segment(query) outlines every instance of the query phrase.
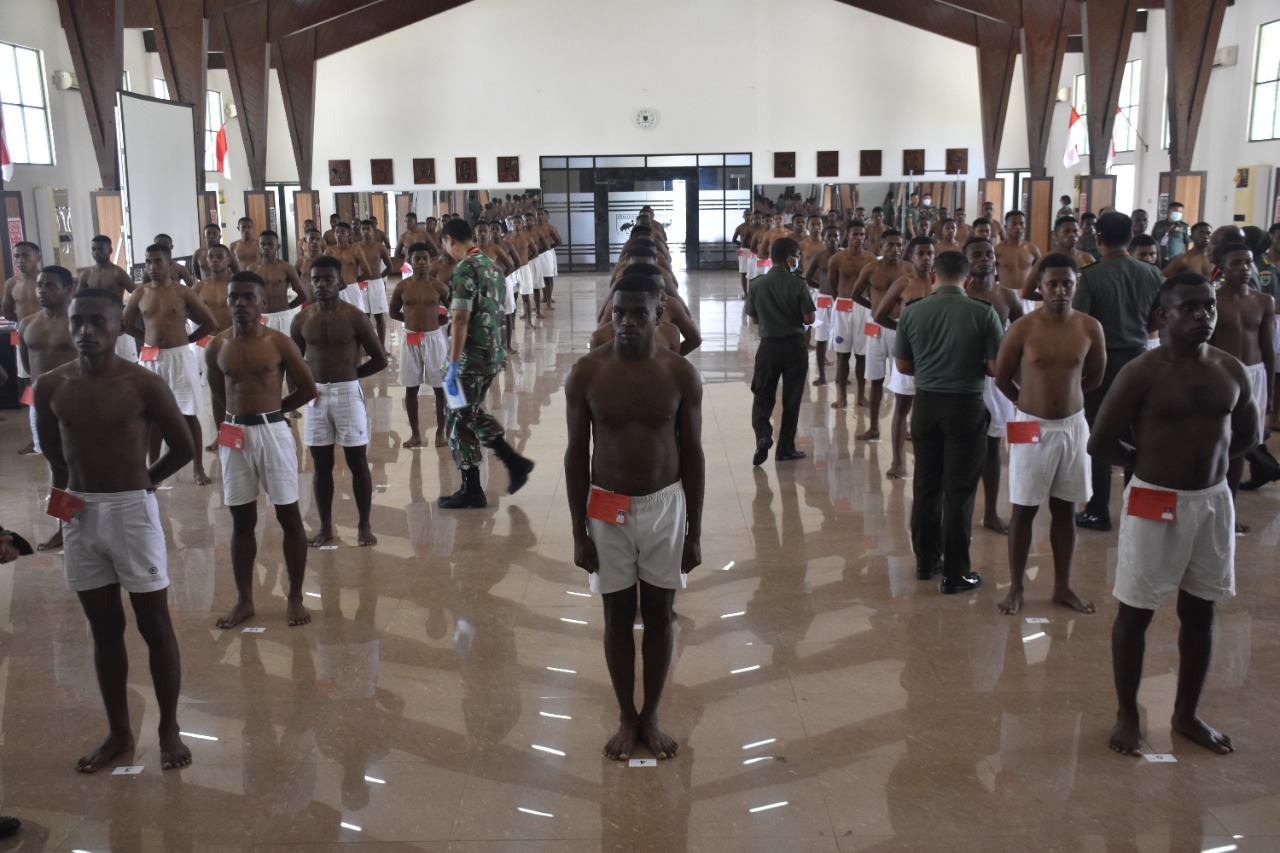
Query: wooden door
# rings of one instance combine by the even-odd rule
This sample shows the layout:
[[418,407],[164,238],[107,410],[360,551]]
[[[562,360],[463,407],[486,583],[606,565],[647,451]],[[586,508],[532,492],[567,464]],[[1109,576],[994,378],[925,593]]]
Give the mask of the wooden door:
[[6,280],[16,274],[13,262],[12,251],[15,244],[28,239],[22,195],[19,191],[0,191],[0,201],[3,205],[4,218],[7,238],[6,249],[3,253],[4,274]]
[[1024,179],[1023,186],[1026,200],[1023,208],[1026,218],[1027,226],[1026,239],[1038,247],[1045,254],[1051,251],[1052,241],[1052,229],[1057,207],[1057,202],[1053,190],[1053,179],[1048,177],[1038,178]]
[[94,230],[95,235],[104,235],[112,240],[112,261],[126,270],[130,267],[128,248],[125,237],[122,197],[120,191],[99,191],[90,193]]
[[1002,217],[1006,207],[1004,196],[1005,184],[1002,179],[979,179],[978,208],[975,216],[969,220],[980,218],[982,209],[987,203],[992,203],[994,211],[994,216],[998,219]]
[[206,191],[197,194],[198,218],[201,229],[208,224],[216,224],[221,228],[219,205],[216,191]]
[[245,216],[253,221],[254,234],[264,230],[280,231],[277,205],[277,193],[273,190],[260,191],[254,190],[246,190],[244,195],[245,203]]

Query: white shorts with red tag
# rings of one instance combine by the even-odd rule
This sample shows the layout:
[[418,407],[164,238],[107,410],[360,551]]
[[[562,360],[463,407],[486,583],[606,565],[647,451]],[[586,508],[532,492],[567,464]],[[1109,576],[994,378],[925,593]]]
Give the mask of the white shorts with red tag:
[[990,415],[990,422],[987,433],[988,437],[993,438],[998,437],[1002,438],[1006,436],[1008,422],[1013,419],[1015,409],[1012,402],[995,386],[994,377],[987,376],[983,394],[984,403]]
[[865,325],[871,315],[868,308],[855,302],[851,311],[846,312],[833,309],[831,331],[829,337],[831,347],[836,353],[859,355],[864,355],[867,347],[867,339],[865,335]]
[[278,312],[265,313],[261,316],[265,321],[264,325],[274,330],[289,336],[291,324],[293,319],[298,309],[291,308]]
[[622,525],[587,517],[588,533],[597,550],[599,569],[591,578],[591,591],[606,594],[632,588],[639,580],[666,589],[682,588],[681,566],[687,520],[684,490],[678,481],[651,495],[630,498],[630,506]]
[[387,314],[389,309],[385,278],[377,278],[368,280],[365,295],[368,314]]
[[889,364],[893,357],[893,344],[896,337],[896,330],[881,326],[877,337],[865,337],[866,323],[863,327],[866,349],[865,379],[869,381],[882,381],[888,376]]
[[199,369],[196,355],[188,344],[159,350],[155,360],[141,363],[146,367],[161,377],[171,390],[182,414],[189,417],[197,415],[198,407],[201,397],[199,385]]
[[364,289],[360,288],[358,282],[346,285],[339,295],[341,300],[354,306],[363,313],[367,313],[367,302]]
[[737,257],[738,271],[745,275],[748,271],[747,263],[751,262],[752,257],[748,249],[737,249]]
[[1135,517],[1128,514],[1130,495],[1134,487],[1172,491],[1145,482],[1134,476],[1125,490],[1118,540],[1116,578],[1113,594],[1121,602],[1135,608],[1155,610],[1180,589],[1206,601],[1222,601],[1234,596],[1235,511],[1226,480],[1206,489],[1178,491],[1174,521],[1166,521]]
[[138,346],[135,338],[127,334],[121,334],[117,339],[115,347],[115,351],[116,355],[132,363],[138,363]]
[[298,502],[298,465],[296,444],[288,423],[282,422],[243,426],[243,443],[241,449],[233,449],[219,444],[219,454],[223,475],[223,488],[224,502],[227,506],[238,506],[256,502],[260,490],[264,488],[271,503],[280,506]]
[[1035,443],[1009,443],[1009,494],[1011,503],[1022,506],[1039,507],[1050,497],[1073,503],[1087,502],[1092,496],[1090,458],[1087,452],[1089,429],[1083,410],[1063,419],[1045,420],[1014,410],[1012,422],[1036,421],[1039,425],[1039,441]]
[[885,389],[894,394],[905,396],[914,396],[916,392],[914,381],[914,377],[903,373],[897,369],[896,364],[891,356],[889,363],[889,374],[885,383]]
[[368,444],[369,438],[368,418],[363,391],[358,380],[344,382],[317,383],[318,397],[304,408],[304,441],[307,447],[339,445],[345,447],[354,447]]
[[94,590],[118,583],[129,593],[149,593],[168,587],[166,543],[161,525],[156,497],[153,491],[137,490],[113,493],[70,492],[84,501],[84,508],[71,521],[63,523],[65,581],[69,589],[79,592]]
[[409,344],[407,330],[405,342],[401,346],[398,378],[401,385],[406,388],[426,385],[440,389],[443,385],[443,364],[447,358],[447,341],[443,327],[435,330],[421,333],[423,342],[416,344]]

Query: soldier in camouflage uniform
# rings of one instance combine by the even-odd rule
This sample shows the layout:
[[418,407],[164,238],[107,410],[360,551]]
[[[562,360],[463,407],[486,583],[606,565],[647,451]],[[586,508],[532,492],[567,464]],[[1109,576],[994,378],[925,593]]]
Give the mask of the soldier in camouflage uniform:
[[501,343],[505,280],[499,267],[474,244],[472,228],[465,219],[455,218],[446,223],[441,234],[442,250],[457,262],[450,280],[451,334],[445,388],[448,396],[463,395],[468,405],[446,412],[447,444],[462,475],[462,486],[455,494],[438,499],[440,508],[474,508],[487,506],[487,500],[479,480],[482,445],[491,449],[509,470],[509,493],[515,493],[526,481],[534,463],[514,451],[505,441],[503,427],[484,409],[484,397],[505,356]]

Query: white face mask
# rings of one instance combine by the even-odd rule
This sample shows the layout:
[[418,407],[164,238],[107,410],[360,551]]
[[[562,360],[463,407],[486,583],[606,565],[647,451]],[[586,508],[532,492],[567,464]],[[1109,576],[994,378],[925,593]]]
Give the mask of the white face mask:
[[1173,222],[1177,222],[1181,221],[1183,217],[1183,213],[1178,211],[1171,211],[1169,214],[1169,219]]
[[923,206],[928,207],[932,206],[932,200],[929,198],[925,198],[923,201]]
[[798,271],[800,264],[799,260],[794,260],[788,267],[789,271],[794,274]]

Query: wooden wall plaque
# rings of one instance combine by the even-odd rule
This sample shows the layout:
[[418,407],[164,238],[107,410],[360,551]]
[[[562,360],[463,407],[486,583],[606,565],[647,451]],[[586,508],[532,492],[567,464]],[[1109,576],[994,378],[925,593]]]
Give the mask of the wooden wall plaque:
[[348,186],[352,184],[351,160],[329,160],[329,182],[331,186]]
[[838,177],[839,173],[839,151],[819,151],[817,154],[817,177]]
[[394,183],[394,170],[393,159],[371,159],[371,183],[375,185],[389,185]]
[[455,159],[456,183],[476,183],[478,179],[477,158],[473,157],[460,157]]
[[925,170],[925,149],[908,149],[903,151],[903,175],[922,175]]
[[945,169],[948,174],[968,174],[968,148],[949,148],[946,152],[946,158]]
[[878,176],[882,175],[882,150],[860,150],[860,176]]
[[497,157],[498,177],[498,181],[504,183],[519,182],[520,178],[520,161],[518,156]]
[[774,157],[774,178],[794,178],[796,174],[796,156],[795,152],[775,152]]
[[412,162],[413,168],[413,182],[416,184],[434,184],[436,181],[434,158],[413,158]]

